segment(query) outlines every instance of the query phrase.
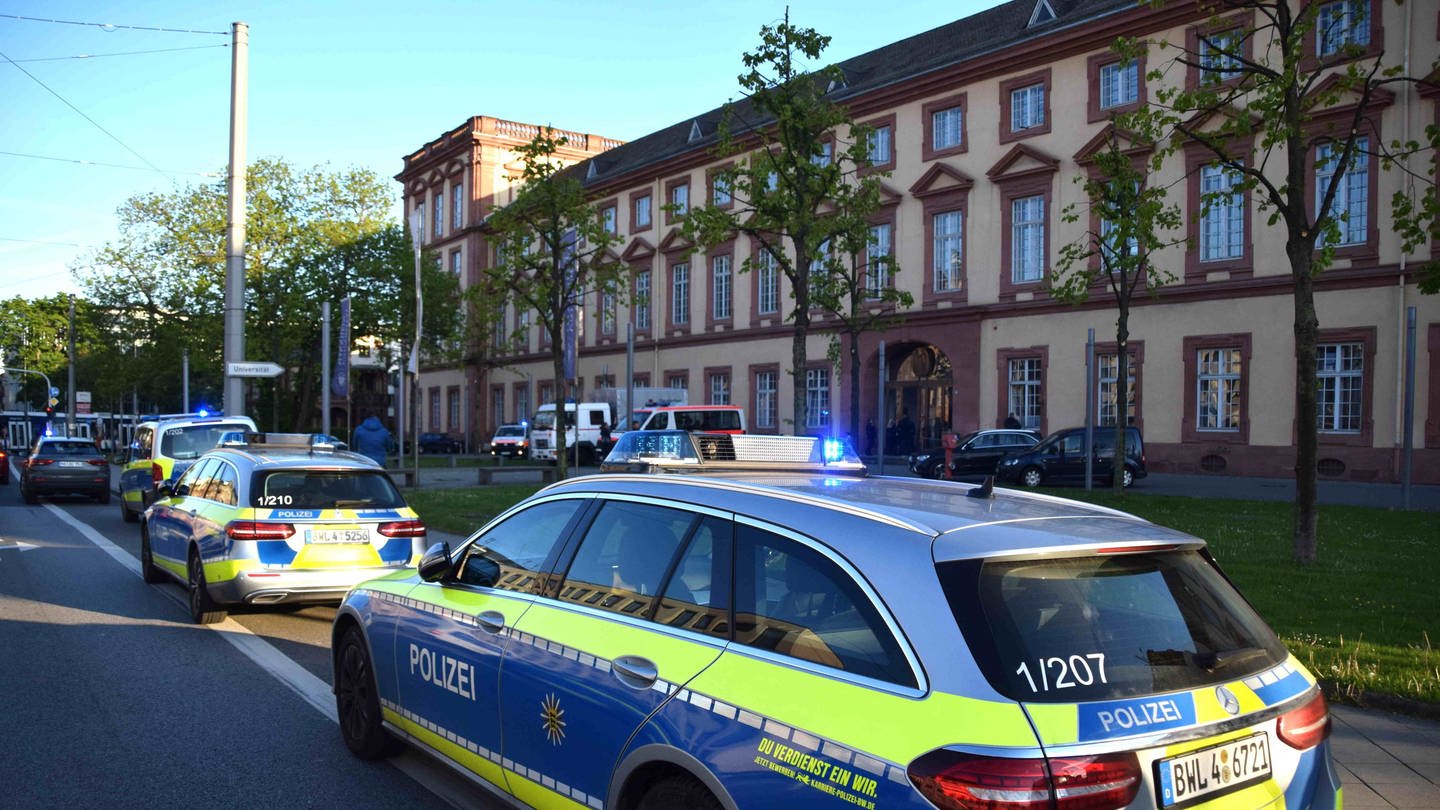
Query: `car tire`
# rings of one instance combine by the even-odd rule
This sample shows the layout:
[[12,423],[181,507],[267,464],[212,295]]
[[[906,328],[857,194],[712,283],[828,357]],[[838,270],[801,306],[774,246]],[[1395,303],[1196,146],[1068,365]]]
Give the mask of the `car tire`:
[[142,525],[141,530],[140,553],[140,563],[142,579],[146,584],[157,584],[166,580],[165,574],[154,563],[148,529]]
[[939,463],[930,466],[925,469],[923,477],[934,480],[945,480],[944,475],[944,467],[943,463]]
[[685,808],[689,810],[721,810],[722,805],[714,795],[694,778],[687,776],[676,775],[665,777],[654,783],[641,797],[635,805],[635,810],[667,810],[671,808]]
[[111,498],[111,492],[107,489],[95,496],[95,501],[100,504],[105,505],[109,505]]
[[30,505],[37,505],[39,501],[38,497],[30,488],[26,487],[22,484],[20,490],[21,496],[24,503]]
[[1023,470],[1020,476],[1020,481],[1024,486],[1032,488],[1040,486],[1043,481],[1043,474],[1040,468],[1032,466]]
[[348,749],[357,757],[364,760],[381,759],[395,752],[400,743],[384,729],[380,704],[373,666],[361,630],[352,624],[343,634],[336,650],[334,675],[337,714],[342,737]]
[[127,523],[135,523],[139,521],[139,515],[131,511],[128,506],[127,502],[124,498],[122,493],[119,503],[121,513],[123,521]]
[[191,550],[187,567],[187,586],[189,597],[188,603],[192,621],[197,624],[213,624],[224,620],[227,614],[225,610],[218,608],[209,594],[205,579],[204,569],[197,551]]
[[1135,479],[1133,471],[1129,467],[1123,468],[1122,477],[1122,488],[1130,488],[1133,484]]

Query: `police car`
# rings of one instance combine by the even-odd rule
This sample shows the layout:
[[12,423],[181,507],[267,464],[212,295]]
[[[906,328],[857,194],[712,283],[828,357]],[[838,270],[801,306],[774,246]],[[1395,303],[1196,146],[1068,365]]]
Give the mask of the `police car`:
[[909,478],[868,477],[848,447],[810,438],[643,432],[623,435],[598,475],[558,482],[502,514],[456,547],[433,546],[417,568],[359,585],[344,600],[333,626],[334,683],[343,740],[361,758],[383,757],[399,739],[417,745],[516,805],[573,808],[1046,808],[1339,808],[1341,790],[1330,750],[1328,708],[1314,679],[1220,572],[1203,541],[1116,511],[1036,494]]
[[120,454],[119,499],[121,513],[125,522],[136,522],[155,499],[156,490],[163,481],[174,481],[201,455],[215,447],[222,436],[233,431],[256,431],[256,424],[247,416],[226,416],[200,411],[192,413],[167,414],[154,417],[137,425],[130,445]]
[[197,624],[222,621],[229,606],[337,602],[355,583],[416,564],[425,548],[426,529],[383,470],[366,457],[340,450],[310,434],[264,434],[233,432],[224,436],[221,447],[202,456],[173,484],[161,483],[157,500],[143,515],[140,561],[145,582],[156,583],[174,579],[187,587],[192,618]]

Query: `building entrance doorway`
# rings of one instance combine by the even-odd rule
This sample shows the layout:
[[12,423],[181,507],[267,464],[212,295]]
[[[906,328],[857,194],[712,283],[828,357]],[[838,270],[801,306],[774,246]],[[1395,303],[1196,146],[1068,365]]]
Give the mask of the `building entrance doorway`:
[[950,429],[953,398],[952,368],[948,357],[935,346],[927,344],[900,344],[887,351],[887,367],[890,371],[886,384],[886,453],[901,455],[940,447],[942,434]]

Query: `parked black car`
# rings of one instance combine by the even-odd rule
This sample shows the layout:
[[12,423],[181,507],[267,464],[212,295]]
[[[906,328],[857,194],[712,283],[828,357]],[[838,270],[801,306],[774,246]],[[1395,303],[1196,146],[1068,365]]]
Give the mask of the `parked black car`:
[[[1082,426],[1055,431],[1032,449],[1005,456],[997,468],[997,482],[1018,482],[1030,488],[1043,484],[1084,483],[1086,460],[1084,450],[1085,430]],[[1110,480],[1115,452],[1113,427],[1095,427],[1093,435],[1094,449],[1091,479],[1102,484]],[[1132,426],[1126,428],[1124,486],[1129,487],[1136,480],[1146,476],[1143,442],[1139,429]]]
[[88,439],[45,436],[36,440],[21,468],[20,488],[22,498],[26,504],[37,504],[39,495],[79,495],[89,497],[100,503],[108,503],[111,495],[109,462],[94,442]]
[[463,449],[462,442],[443,433],[433,432],[425,432],[420,434],[418,440],[420,453],[460,453]]
[[[1009,453],[1020,451],[1033,447],[1040,441],[1041,436],[1038,431],[1018,429],[988,429],[970,433],[960,438],[958,445],[952,452],[951,478],[972,478],[993,474],[1000,460]],[[943,449],[913,454],[908,458],[911,471],[923,477],[935,479],[942,478],[945,455]]]

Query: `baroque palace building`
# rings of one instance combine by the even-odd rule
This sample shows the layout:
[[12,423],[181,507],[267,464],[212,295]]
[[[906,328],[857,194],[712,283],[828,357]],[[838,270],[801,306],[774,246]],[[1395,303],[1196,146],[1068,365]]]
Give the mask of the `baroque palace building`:
[[[1083,207],[1082,177],[1108,136],[1109,114],[1148,103],[1148,72],[1169,62],[1165,81],[1196,82],[1196,71],[1155,46],[1137,61],[1123,62],[1110,48],[1118,36],[1183,42],[1254,18],[1230,16],[1215,29],[1210,8],[1186,2],[1138,6],[1130,0],[1016,0],[839,63],[846,80],[830,94],[873,132],[872,161],[885,172],[882,208],[873,219],[872,242],[901,268],[892,281],[915,297],[898,326],[862,336],[861,420],[883,425],[908,413],[924,446],[938,445],[940,433],[999,426],[1009,414],[1044,432],[1084,423],[1087,332],[1095,330],[1100,421],[1116,419],[1115,301],[1102,287],[1078,307],[1053,300],[1045,288],[1063,245],[1080,237],[1087,224],[1064,221],[1066,206]],[[849,431],[849,374],[826,357],[831,334],[812,325],[807,369],[791,375],[788,284],[762,268],[738,272],[759,251],[745,236],[703,252],[686,243],[666,206],[716,202],[708,174],[725,163],[715,154],[720,107],[627,143],[573,132],[565,156],[623,240],[617,256],[631,269],[629,302],[608,315],[594,295],[584,305],[574,392],[623,383],[628,323],[635,333],[634,385],[685,387],[691,403],[742,404],[753,432]],[[1225,179],[1197,145],[1182,149],[1151,177],[1183,210],[1189,240],[1154,256],[1175,278],[1152,296],[1137,294],[1129,323],[1133,389],[1128,419],[1142,430],[1151,471],[1288,476],[1295,444],[1293,304],[1284,233],[1250,192],[1202,213],[1200,196]],[[1440,297],[1418,294],[1415,270],[1440,252],[1433,242],[1407,255],[1393,232],[1389,202],[1404,177],[1371,162],[1357,165],[1346,186],[1348,218],[1336,261],[1316,279],[1322,418],[1319,456],[1321,477],[1360,481],[1398,481],[1403,460],[1407,310],[1417,309],[1414,409],[1414,481],[1440,483]],[[426,210],[428,247],[468,284],[494,259],[483,233],[483,217],[508,201],[518,170],[512,148],[534,136],[534,127],[477,117],[407,157],[401,174],[407,210]],[[501,423],[525,420],[557,391],[547,346],[533,326],[505,356],[456,368],[422,368],[420,430],[449,432],[477,446]],[[1434,3],[1333,0],[1352,40],[1423,76],[1440,56],[1440,15]],[[1427,126],[1440,125],[1439,91],[1396,83],[1374,108],[1371,138],[1421,139]],[[795,426],[790,411],[793,385],[804,385],[814,424]],[[1414,160],[1415,171],[1434,177],[1431,155]],[[1319,142],[1309,155],[1308,186],[1325,170],[1314,165]],[[507,329],[534,321],[511,307]],[[882,382],[885,413],[876,413]]]

